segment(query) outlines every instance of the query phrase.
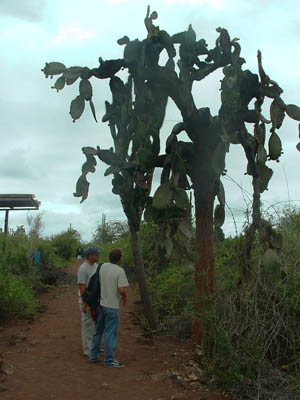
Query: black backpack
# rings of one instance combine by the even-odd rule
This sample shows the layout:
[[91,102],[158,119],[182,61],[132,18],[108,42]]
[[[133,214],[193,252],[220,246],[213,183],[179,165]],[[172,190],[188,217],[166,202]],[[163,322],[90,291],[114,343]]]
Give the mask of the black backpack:
[[99,264],[95,272],[90,278],[89,282],[83,293],[82,297],[89,307],[92,310],[96,309],[100,302],[101,287],[99,279],[99,271],[102,264]]

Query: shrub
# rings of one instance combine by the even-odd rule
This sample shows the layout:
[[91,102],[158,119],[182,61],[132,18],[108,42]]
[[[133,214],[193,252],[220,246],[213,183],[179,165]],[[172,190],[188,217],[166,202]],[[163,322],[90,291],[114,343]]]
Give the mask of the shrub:
[[[208,316],[211,336],[215,340],[208,366],[211,373],[215,375],[217,384],[234,391],[242,398],[279,399],[298,399],[297,394],[291,390],[296,384],[296,377],[299,372],[300,362],[295,360],[299,338],[300,306],[299,304],[300,288],[299,272],[295,263],[287,264],[289,249],[284,246],[281,253],[285,274],[283,279],[271,277],[266,277],[261,269],[261,248],[258,242],[254,246],[251,256],[251,274],[248,280],[243,278],[242,271],[244,256],[244,237],[225,240],[224,245],[215,252],[215,274],[216,278],[215,307],[214,311]],[[283,240],[289,247],[291,242]],[[300,253],[298,249],[298,258]]]
[[37,248],[40,252],[41,257],[40,260],[41,269],[59,269],[64,267],[65,265],[65,259],[57,255],[56,249],[53,242],[51,240],[47,239],[39,239],[37,243]]
[[15,318],[32,318],[36,314],[38,310],[38,306],[32,290],[30,284],[27,279],[16,275],[6,270],[0,270],[0,320],[3,320]]
[[153,306],[160,321],[164,321],[168,319],[172,316],[187,315],[191,315],[193,312],[194,288],[193,275],[184,275],[176,264],[171,264],[162,272],[150,280],[150,289],[152,293]]
[[54,236],[52,236],[51,240],[55,250],[56,255],[68,261],[69,261],[74,257],[75,257],[76,252],[76,248],[80,246],[80,236],[77,231],[70,229],[66,231],[58,234]]
[[30,255],[31,251],[30,246],[30,242],[26,235],[20,234],[7,235],[1,232],[0,237],[0,266],[7,268],[12,272],[19,274],[27,274],[31,272],[31,260]]

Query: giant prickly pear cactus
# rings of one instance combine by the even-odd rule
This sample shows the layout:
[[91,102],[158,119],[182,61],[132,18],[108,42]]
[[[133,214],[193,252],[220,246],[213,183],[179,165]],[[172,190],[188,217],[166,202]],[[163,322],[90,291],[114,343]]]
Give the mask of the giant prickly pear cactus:
[[[85,175],[95,170],[96,157],[108,165],[105,175],[113,174],[113,193],[119,195],[131,230],[133,243],[138,243],[138,234],[142,212],[146,206],[145,218],[163,224],[169,247],[175,232],[179,229],[188,241],[190,237],[189,202],[185,190],[193,188],[195,200],[196,240],[195,284],[196,288],[195,309],[195,318],[193,326],[193,344],[209,344],[205,334],[208,330],[200,315],[212,305],[210,299],[214,289],[213,235],[223,236],[221,227],[225,218],[225,194],[221,179],[225,172],[225,159],[231,144],[242,145],[248,162],[246,173],[252,176],[253,190],[253,222],[249,231],[249,243],[256,230],[269,232],[264,237],[274,237],[274,233],[261,221],[260,206],[260,195],[267,187],[274,171],[267,165],[270,161],[278,161],[283,149],[278,132],[286,115],[300,121],[300,109],[294,105],[286,105],[281,97],[282,91],[279,85],[268,77],[262,66],[261,53],[258,52],[258,75],[242,68],[245,61],[241,56],[241,48],[236,38],[231,39],[226,29],[218,28],[215,46],[209,49],[204,38],[198,39],[191,25],[186,30],[172,36],[153,24],[158,14],[148,8],[145,22],[147,37],[143,40],[131,40],[126,36],[118,40],[118,44],[125,46],[122,59],[104,61],[99,57],[99,66],[91,69],[84,67],[67,67],[60,63],[45,64],[44,75],[60,75],[53,88],[60,90],[80,79],[79,94],[71,103],[70,114],[74,121],[81,117],[87,101],[96,120],[96,113],[92,98],[91,78],[110,79],[112,103],[106,102],[106,113],[102,121],[108,122],[114,145],[113,149],[83,148],[87,160],[82,169],[82,174],[77,183],[75,195],[86,199],[89,185]],[[212,116],[208,108],[197,109],[192,92],[193,85],[221,67],[224,75],[221,85],[221,105],[218,115]],[[182,116],[182,122],[175,125],[166,142],[165,154],[160,154],[160,130],[163,123],[168,97],[174,101]],[[149,197],[154,167],[162,167],[161,184],[153,196]],[[278,238],[267,249],[264,258],[265,264],[276,263],[275,250],[279,247]],[[262,115],[262,105],[266,97],[272,99],[269,119]],[[115,75],[122,69],[127,69],[129,76],[127,84]],[[160,54],[164,49],[169,57],[164,66],[160,62]],[[140,249],[136,244],[133,248],[137,258],[141,261]],[[182,131],[186,133],[187,140],[177,140]],[[252,133],[247,127],[249,123],[253,125]],[[214,201],[217,196],[218,203],[214,210]],[[248,257],[252,246],[248,246]],[[174,61],[178,56],[177,67]],[[270,134],[266,131],[269,124]],[[250,106],[254,98],[254,107]],[[300,151],[300,142],[297,147]]]

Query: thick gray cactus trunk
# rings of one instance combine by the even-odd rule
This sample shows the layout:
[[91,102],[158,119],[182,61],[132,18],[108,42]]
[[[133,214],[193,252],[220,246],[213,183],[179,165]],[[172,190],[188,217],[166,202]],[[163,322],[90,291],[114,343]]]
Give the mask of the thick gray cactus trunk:
[[152,304],[147,285],[144,267],[144,265],[141,246],[140,247],[139,233],[134,226],[130,225],[130,233],[132,250],[136,271],[136,275],[139,287],[140,292],[141,300],[143,304],[144,313],[148,321],[149,325],[151,329],[157,329],[157,324],[153,310]]

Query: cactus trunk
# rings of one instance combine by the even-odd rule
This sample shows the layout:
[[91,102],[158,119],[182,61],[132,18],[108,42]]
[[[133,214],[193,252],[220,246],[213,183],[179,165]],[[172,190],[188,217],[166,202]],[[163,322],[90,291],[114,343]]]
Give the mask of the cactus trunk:
[[140,293],[141,298],[145,315],[148,321],[149,325],[151,329],[157,329],[157,323],[155,318],[149,293],[145,277],[144,265],[141,247],[140,248],[139,233],[134,226],[130,226],[131,243],[134,261],[136,270],[136,274],[139,287]]
[[195,266],[195,286],[196,290],[195,297],[195,315],[192,330],[192,339],[193,349],[195,350],[197,345],[201,345],[206,355],[209,351],[209,343],[211,343],[208,330],[208,324],[203,313],[207,313],[211,309],[212,301],[211,296],[214,292],[214,253],[213,230],[213,205],[214,201],[213,188],[213,182],[208,179],[207,176],[200,177],[193,180],[194,188],[195,205],[196,227],[196,252],[197,258]]

